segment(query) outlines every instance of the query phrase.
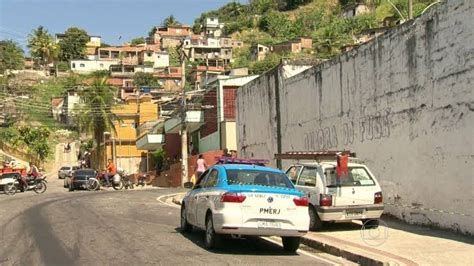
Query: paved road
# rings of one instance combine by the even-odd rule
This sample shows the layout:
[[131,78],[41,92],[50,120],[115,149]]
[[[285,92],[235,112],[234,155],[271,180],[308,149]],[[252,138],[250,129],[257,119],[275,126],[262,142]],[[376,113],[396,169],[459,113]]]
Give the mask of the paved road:
[[182,191],[178,189],[156,189],[125,191],[99,191],[95,192],[83,191],[68,192],[63,186],[63,180],[57,179],[57,169],[63,165],[70,165],[76,162],[75,148],[68,154],[63,153],[63,145],[59,144],[56,148],[55,168],[48,176],[48,191],[44,194],[38,195],[31,191],[10,196],[0,193],[0,265],[96,265],[197,264],[201,265],[244,264],[328,264],[328,260],[319,257],[285,253],[279,245],[257,238],[246,240],[228,240],[225,247],[218,251],[207,251],[203,246],[203,232],[183,234],[179,231],[179,209],[164,204],[156,200],[159,196]]
[[304,255],[285,253],[280,246],[260,239],[244,240],[228,240],[225,248],[215,252],[206,251],[203,247],[203,233],[197,232],[182,235],[179,229],[179,209],[164,205],[155,199],[159,196],[173,192],[177,190],[159,189],[127,191],[101,191],[54,192],[36,195],[32,191],[11,196],[0,194],[0,264],[15,265],[97,265],[194,264],[322,264],[327,264],[327,261]]

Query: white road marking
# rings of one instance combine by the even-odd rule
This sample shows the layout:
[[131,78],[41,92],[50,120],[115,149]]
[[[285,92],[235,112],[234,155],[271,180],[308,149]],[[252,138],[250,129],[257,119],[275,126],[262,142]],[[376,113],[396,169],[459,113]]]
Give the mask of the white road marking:
[[167,198],[172,197],[179,194],[178,192],[177,194],[175,194],[163,195],[156,198],[157,201],[164,205],[175,208],[179,209],[180,207],[179,205],[172,203],[173,204],[168,203],[164,200],[163,199],[163,198]]
[[[335,262],[324,258],[319,256],[317,256],[306,251],[304,251],[300,249],[298,249],[297,252],[299,254],[308,256],[316,259],[321,260],[332,265],[340,265]],[[279,242],[272,239],[268,237],[261,237],[261,238],[278,245],[282,247],[283,245]]]

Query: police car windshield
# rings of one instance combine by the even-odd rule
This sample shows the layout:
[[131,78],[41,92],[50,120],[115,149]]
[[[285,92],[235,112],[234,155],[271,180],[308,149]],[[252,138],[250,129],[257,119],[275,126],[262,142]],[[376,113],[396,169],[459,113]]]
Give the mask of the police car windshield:
[[294,188],[291,182],[285,174],[267,171],[255,170],[245,170],[229,169],[226,170],[227,176],[227,183],[230,185],[251,185],[272,186],[290,188]]

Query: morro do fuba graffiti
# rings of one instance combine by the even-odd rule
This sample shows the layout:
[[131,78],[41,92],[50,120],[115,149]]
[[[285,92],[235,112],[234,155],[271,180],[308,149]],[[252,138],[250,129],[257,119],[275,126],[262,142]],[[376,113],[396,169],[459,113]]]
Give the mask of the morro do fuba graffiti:
[[341,119],[340,122],[313,130],[304,134],[304,146],[306,150],[326,150],[348,145],[353,144],[357,141],[362,143],[368,141],[376,140],[390,137],[390,129],[391,125],[390,116],[390,109],[379,111],[373,114],[362,117],[358,119]]

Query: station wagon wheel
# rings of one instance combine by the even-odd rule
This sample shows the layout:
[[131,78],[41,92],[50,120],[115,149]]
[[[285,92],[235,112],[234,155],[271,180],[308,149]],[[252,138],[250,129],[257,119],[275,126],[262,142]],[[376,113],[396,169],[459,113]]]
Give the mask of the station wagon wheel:
[[323,225],[323,223],[320,219],[314,206],[310,205],[308,209],[310,218],[310,225],[309,227],[310,231],[314,231],[322,229]]
[[184,204],[181,209],[181,231],[183,232],[187,232],[191,230],[191,226],[187,221],[186,214],[186,210]]
[[379,219],[363,219],[362,222],[363,224],[363,228],[368,229],[374,229],[378,228],[379,224]]
[[206,227],[205,242],[205,246],[207,249],[211,249],[216,248],[219,246],[221,236],[216,233],[214,229],[213,222],[212,214],[208,214],[206,217]]

